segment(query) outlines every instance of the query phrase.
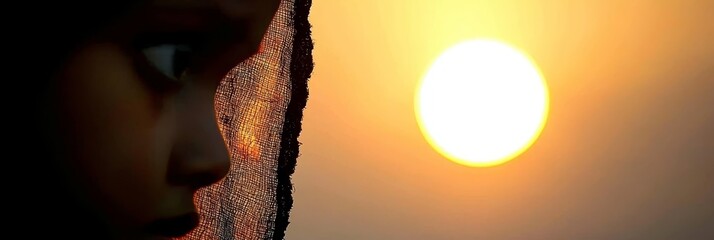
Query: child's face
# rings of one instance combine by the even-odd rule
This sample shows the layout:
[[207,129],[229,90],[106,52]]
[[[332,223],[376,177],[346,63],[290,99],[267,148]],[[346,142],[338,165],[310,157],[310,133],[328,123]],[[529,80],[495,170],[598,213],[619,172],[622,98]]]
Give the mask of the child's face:
[[184,234],[197,224],[193,195],[197,189],[219,180],[228,172],[229,164],[226,148],[215,119],[214,94],[219,83],[230,69],[256,52],[263,35],[279,4],[279,0],[157,0],[142,7],[120,19],[78,49],[65,64],[58,78],[58,98],[61,139],[66,144],[67,174],[76,184],[78,200],[96,203],[95,209],[120,237],[133,239],[158,236],[175,236]]

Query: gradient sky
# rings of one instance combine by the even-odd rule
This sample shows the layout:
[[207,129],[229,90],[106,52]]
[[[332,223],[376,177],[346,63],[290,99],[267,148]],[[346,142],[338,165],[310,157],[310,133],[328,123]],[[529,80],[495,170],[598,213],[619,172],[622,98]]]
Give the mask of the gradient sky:
[[[286,239],[594,239],[714,239],[714,1],[678,0],[621,1],[411,0],[314,0],[311,18],[314,33],[316,69],[310,82],[310,96],[303,124],[301,155],[294,178],[296,197]],[[436,153],[421,136],[413,110],[413,95],[417,84],[429,66],[441,52],[454,44],[474,38],[498,39],[525,51],[536,61],[550,86],[551,108],[549,119],[539,140],[523,155],[503,165],[491,168],[470,168],[455,164]]]

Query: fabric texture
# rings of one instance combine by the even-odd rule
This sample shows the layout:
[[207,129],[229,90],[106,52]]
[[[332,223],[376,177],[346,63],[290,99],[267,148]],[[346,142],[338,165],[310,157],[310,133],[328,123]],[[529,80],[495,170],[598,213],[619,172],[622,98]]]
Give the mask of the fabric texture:
[[311,0],[283,0],[278,11],[265,36],[258,54],[233,69],[220,85],[215,98],[217,118],[220,129],[227,144],[231,158],[231,169],[227,176],[219,182],[198,191],[195,198],[201,217],[200,225],[182,239],[283,239],[288,223],[289,212],[292,206],[292,192],[291,175],[294,170],[299,151],[298,137],[301,130],[302,113],[307,101],[307,81],[313,69],[312,48],[308,18]]

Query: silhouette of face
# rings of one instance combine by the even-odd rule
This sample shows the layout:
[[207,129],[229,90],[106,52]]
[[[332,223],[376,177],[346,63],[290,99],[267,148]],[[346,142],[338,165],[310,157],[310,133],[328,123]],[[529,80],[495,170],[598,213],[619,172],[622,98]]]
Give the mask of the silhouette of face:
[[229,170],[229,158],[215,119],[214,96],[217,86],[230,69],[256,52],[263,35],[279,4],[279,0],[150,0],[126,14],[82,44],[67,60],[57,77],[57,111],[60,133],[59,141],[63,144],[62,156],[76,199],[89,206],[102,221],[109,225],[114,237],[133,239],[180,236],[192,229],[198,221],[192,195],[199,188],[220,180]]

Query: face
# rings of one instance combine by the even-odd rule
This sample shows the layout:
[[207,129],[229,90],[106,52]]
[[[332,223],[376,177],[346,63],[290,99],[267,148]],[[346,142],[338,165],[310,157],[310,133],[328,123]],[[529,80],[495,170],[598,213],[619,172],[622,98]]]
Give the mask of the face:
[[214,96],[217,86],[230,69],[256,52],[263,35],[279,4],[279,0],[216,0],[212,1],[158,0],[144,4],[119,19],[84,43],[73,53],[57,76],[57,116],[59,124],[59,142],[63,143],[61,156],[76,199],[87,204],[101,221],[106,223],[115,237],[133,239],[178,236],[185,234],[197,224],[198,218],[193,201],[193,194],[197,189],[220,180],[228,172],[229,162],[225,145],[216,123],[214,108]]

